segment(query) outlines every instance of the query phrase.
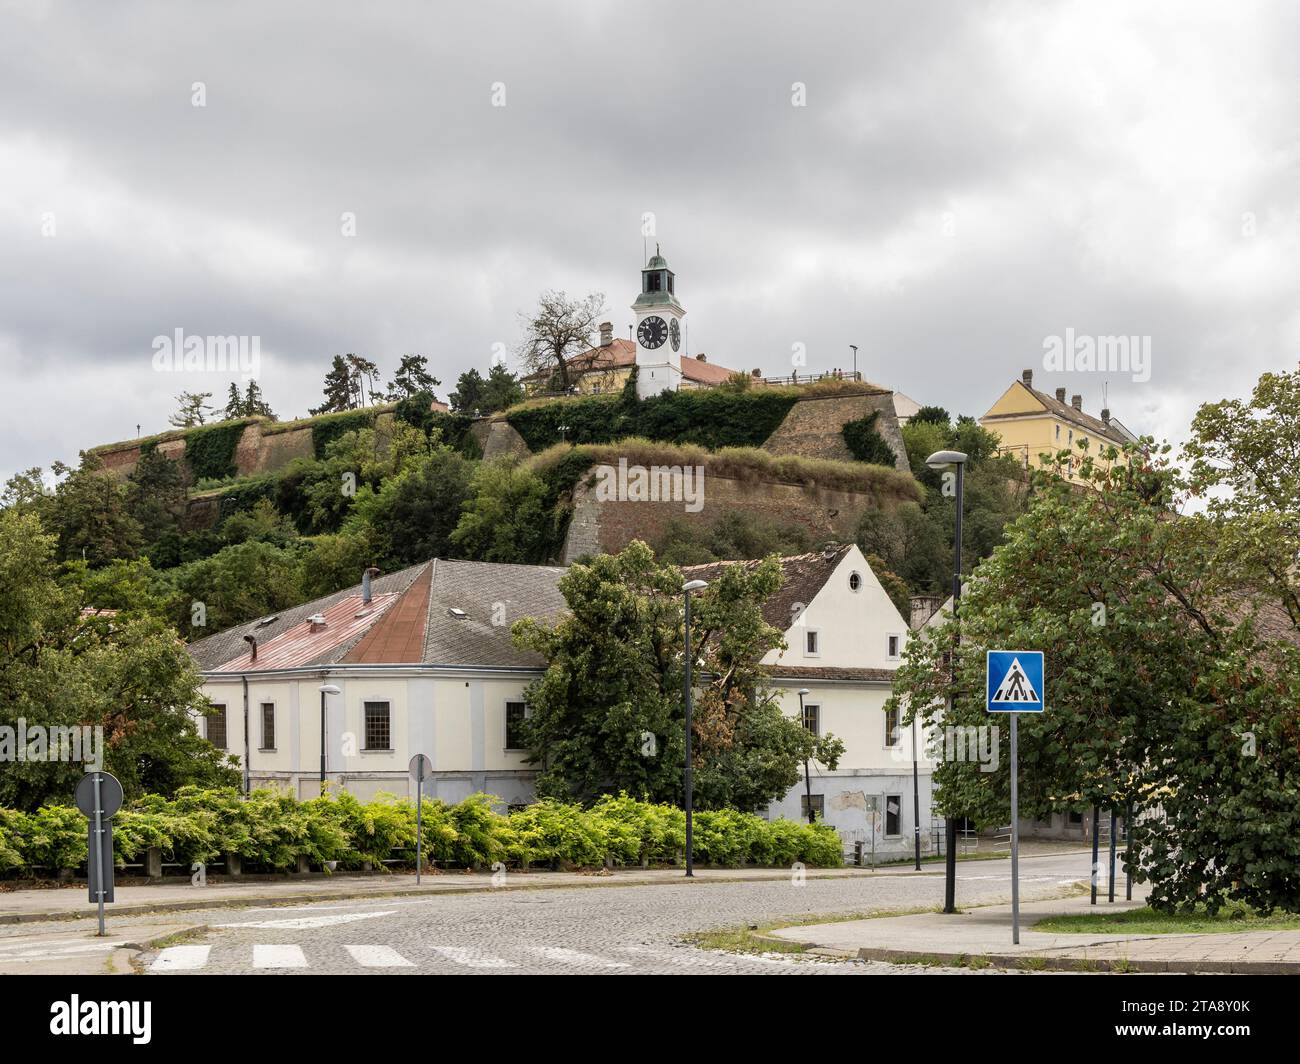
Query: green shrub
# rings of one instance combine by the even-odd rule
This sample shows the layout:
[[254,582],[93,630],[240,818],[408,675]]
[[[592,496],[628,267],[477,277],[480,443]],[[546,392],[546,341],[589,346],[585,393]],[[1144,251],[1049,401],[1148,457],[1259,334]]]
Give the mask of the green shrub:
[[314,455],[318,460],[326,457],[329,444],[349,432],[360,430],[374,426],[378,411],[362,409],[323,415],[310,419],[310,423]]
[[[245,797],[235,790],[184,787],[172,798],[149,794],[133,802],[113,818],[116,863],[136,862],[150,846],[182,865],[215,862],[228,852],[240,855],[246,863],[276,869],[292,868],[301,854],[318,865],[335,861],[345,868],[413,863],[416,837],[415,803],[383,794],[365,803],[345,791],[304,801],[274,790],[258,790]],[[684,847],[685,813],[675,807],[638,801],[624,794],[604,797],[588,808],[547,799],[505,816],[493,810],[499,799],[477,793],[454,806],[433,799],[423,802],[421,834],[426,860],[448,868],[483,867],[504,859],[519,866],[561,864],[594,868],[609,858],[618,865],[676,863]],[[837,866],[841,861],[839,837],[831,827],[780,820],[769,822],[749,813],[721,809],[695,815],[695,851],[698,861],[730,868],[746,864]],[[86,860],[86,819],[76,808],[48,805],[31,814],[0,808],[0,871],[77,869]]]

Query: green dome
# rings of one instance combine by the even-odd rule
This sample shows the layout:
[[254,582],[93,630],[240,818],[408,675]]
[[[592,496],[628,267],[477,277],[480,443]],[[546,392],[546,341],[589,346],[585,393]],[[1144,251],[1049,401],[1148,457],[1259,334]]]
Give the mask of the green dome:
[[645,269],[667,269],[668,265],[665,259],[660,254],[656,253],[649,261]]

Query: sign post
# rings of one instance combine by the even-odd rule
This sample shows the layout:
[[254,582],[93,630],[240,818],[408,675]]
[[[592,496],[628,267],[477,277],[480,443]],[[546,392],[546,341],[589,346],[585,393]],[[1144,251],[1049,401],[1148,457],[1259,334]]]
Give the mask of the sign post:
[[410,774],[416,785],[417,807],[417,843],[416,852],[417,862],[416,883],[420,886],[422,869],[422,802],[423,782],[432,773],[432,764],[428,756],[423,754],[416,754],[410,759],[409,768]]
[[1012,894],[1012,920],[1013,944],[1019,944],[1018,811],[1018,715],[1023,712],[1043,712],[1045,708],[1044,669],[1044,653],[1040,651],[997,651],[989,650],[986,659],[986,710],[990,713],[1010,713],[1010,773]]
[[88,846],[87,869],[89,900],[97,903],[98,925],[98,937],[105,937],[104,903],[114,901],[114,875],[111,818],[122,806],[123,792],[120,782],[109,773],[102,771],[88,772],[78,783],[74,793],[74,802],[88,819]]

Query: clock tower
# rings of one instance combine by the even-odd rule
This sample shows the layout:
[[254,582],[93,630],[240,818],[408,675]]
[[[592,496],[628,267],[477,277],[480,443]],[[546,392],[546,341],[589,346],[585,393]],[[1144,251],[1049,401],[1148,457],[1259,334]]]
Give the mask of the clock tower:
[[674,275],[656,245],[656,253],[643,269],[641,291],[632,306],[635,316],[637,396],[642,399],[668,391],[677,391],[681,381],[682,319],[686,313],[676,298]]

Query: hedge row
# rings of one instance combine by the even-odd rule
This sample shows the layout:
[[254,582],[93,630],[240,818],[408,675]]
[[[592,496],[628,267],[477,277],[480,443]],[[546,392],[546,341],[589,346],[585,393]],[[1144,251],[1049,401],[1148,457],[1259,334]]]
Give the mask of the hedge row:
[[[416,836],[415,804],[384,795],[364,804],[346,792],[302,802],[274,790],[255,791],[245,799],[235,790],[185,787],[172,800],[154,794],[135,801],[112,818],[117,864],[139,861],[147,848],[159,847],[168,861],[210,863],[228,852],[238,854],[247,864],[273,869],[293,868],[300,854],[319,864],[336,860],[341,868],[382,867],[385,860],[413,864]],[[685,818],[680,808],[609,796],[588,807],[543,800],[504,816],[492,810],[493,798],[479,793],[453,806],[432,799],[423,803],[422,839],[428,861],[456,869],[502,861],[517,867],[539,864],[591,867],[603,864],[674,863],[684,846]],[[730,867],[751,864],[788,867],[797,861],[813,866],[837,866],[842,862],[840,839],[832,827],[785,820],[766,821],[752,814],[725,810],[697,812],[694,827],[695,857],[702,863]],[[49,806],[30,813],[0,808],[0,872],[77,870],[86,860],[86,817],[73,807]]]

